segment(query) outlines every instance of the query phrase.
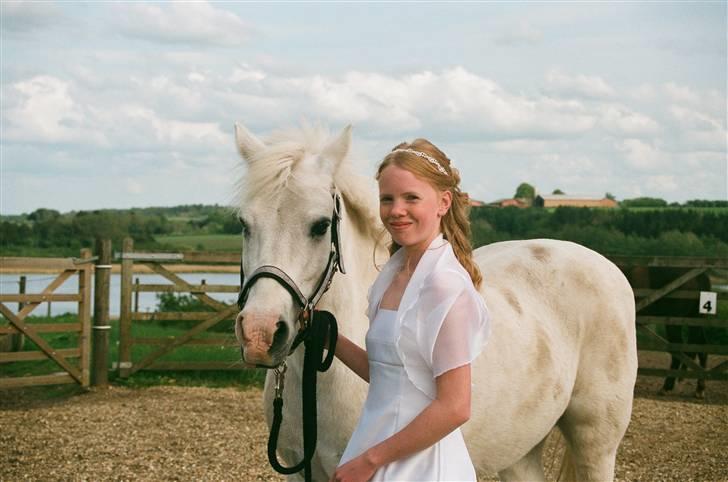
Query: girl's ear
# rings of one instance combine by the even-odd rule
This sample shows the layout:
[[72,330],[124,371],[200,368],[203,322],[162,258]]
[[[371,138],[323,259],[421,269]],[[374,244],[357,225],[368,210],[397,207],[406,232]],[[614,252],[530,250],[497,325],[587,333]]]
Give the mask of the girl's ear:
[[440,205],[438,210],[438,214],[441,218],[445,215],[450,208],[452,204],[452,193],[448,190],[441,192],[440,199]]

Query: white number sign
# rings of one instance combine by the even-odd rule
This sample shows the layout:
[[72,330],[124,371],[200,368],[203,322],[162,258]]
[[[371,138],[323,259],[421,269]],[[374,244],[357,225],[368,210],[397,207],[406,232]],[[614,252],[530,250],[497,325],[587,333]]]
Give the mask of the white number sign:
[[708,314],[715,315],[717,310],[717,292],[710,292],[700,291],[699,309],[699,313],[704,314]]

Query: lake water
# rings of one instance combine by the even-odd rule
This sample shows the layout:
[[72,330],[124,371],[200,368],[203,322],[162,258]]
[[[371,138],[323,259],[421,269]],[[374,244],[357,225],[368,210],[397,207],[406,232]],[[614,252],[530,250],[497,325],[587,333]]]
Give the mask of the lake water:
[[[192,284],[200,284],[203,279],[208,284],[218,284],[235,286],[239,284],[239,275],[235,273],[176,273],[179,277]],[[57,277],[50,274],[27,274],[26,279],[26,294],[39,293]],[[115,317],[120,315],[120,290],[121,280],[120,274],[112,274],[110,289],[110,316]],[[5,294],[18,293],[20,275],[0,273],[0,293]],[[139,296],[139,311],[156,311],[158,302],[157,293],[141,292]],[[77,313],[78,307],[77,302],[52,302],[50,309],[51,316],[67,313]],[[172,284],[168,279],[156,274],[135,274],[133,280],[139,279],[140,284]],[[54,292],[63,294],[76,293],[78,289],[78,274],[70,278]],[[234,303],[238,296],[234,293],[207,293],[211,298],[227,303]],[[43,303],[33,310],[32,315],[46,315],[48,311],[48,303]],[[17,303],[5,303],[12,309],[17,313]],[[94,287],[92,275],[92,293]]]
[[[236,273],[176,273],[185,281],[192,284],[200,284],[203,279],[207,284],[238,285],[240,276]],[[26,278],[26,294],[39,293],[57,276],[45,274],[28,274]],[[120,274],[111,274],[111,283],[110,316],[115,317],[120,315]],[[18,293],[20,275],[0,273],[0,294]],[[158,302],[157,293],[141,292],[139,296],[139,311],[145,312],[156,311]],[[67,313],[77,313],[78,305],[74,302],[52,302],[50,309],[51,316]],[[133,280],[139,279],[141,284],[172,284],[168,279],[156,274],[135,274]],[[78,275],[68,279],[55,293],[76,293],[78,289]],[[226,303],[234,303],[238,296],[234,293],[207,293],[213,298]],[[49,312],[47,303],[43,303],[33,311],[31,315],[45,315]],[[728,292],[728,285],[714,285],[713,290],[723,293]],[[10,308],[17,312],[17,303],[6,303]],[[93,276],[92,278],[92,292],[93,290]]]

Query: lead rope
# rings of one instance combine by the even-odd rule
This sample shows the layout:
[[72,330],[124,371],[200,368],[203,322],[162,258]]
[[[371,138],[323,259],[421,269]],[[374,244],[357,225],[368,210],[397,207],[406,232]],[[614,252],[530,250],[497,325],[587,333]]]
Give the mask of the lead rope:
[[[282,420],[283,394],[285,373],[287,368],[284,361],[281,367],[275,369],[275,397],[273,403],[274,415],[268,442],[268,458],[272,467],[281,474],[290,475],[304,470],[305,482],[312,482],[311,467],[311,461],[315,452],[317,441],[317,421],[316,386],[317,372],[324,372],[329,369],[333,361],[338,333],[338,327],[335,317],[328,311],[312,311],[310,332],[304,341],[305,349],[302,382],[302,416],[304,455],[302,461],[291,467],[286,467],[280,464],[276,454],[279,433]],[[323,360],[324,343],[327,333],[329,340],[328,353]]]

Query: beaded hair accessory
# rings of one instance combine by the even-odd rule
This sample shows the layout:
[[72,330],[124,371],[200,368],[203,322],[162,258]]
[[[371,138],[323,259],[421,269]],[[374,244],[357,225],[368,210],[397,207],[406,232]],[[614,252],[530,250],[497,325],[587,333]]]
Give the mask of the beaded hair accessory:
[[417,156],[424,159],[433,165],[442,174],[447,176],[448,174],[444,167],[434,158],[426,153],[409,148],[399,148],[401,149],[396,149],[391,152],[406,152]]

